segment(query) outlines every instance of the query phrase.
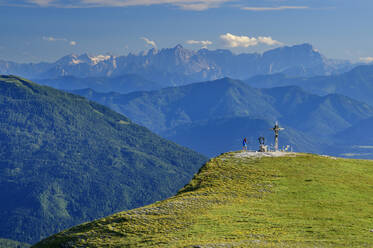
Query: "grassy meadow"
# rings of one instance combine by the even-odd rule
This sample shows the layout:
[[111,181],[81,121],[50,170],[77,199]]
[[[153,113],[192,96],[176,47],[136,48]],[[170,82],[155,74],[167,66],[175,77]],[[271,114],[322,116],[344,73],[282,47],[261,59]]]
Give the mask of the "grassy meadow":
[[118,213],[111,216],[77,226],[53,236],[39,243],[34,247],[54,247],[58,245],[68,245],[67,247],[275,247],[373,247],[373,168],[373,161],[335,158],[308,154],[298,154],[294,156],[255,158],[238,158],[236,153],[227,153],[211,160],[201,168],[189,184],[182,188],[176,196],[144,207]]

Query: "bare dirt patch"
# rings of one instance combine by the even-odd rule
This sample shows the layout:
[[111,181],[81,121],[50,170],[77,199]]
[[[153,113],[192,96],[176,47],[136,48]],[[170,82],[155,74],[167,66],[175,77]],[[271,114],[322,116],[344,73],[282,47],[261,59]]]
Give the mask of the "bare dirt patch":
[[275,151],[271,152],[266,152],[248,151],[242,151],[240,152],[235,154],[234,156],[238,158],[243,158],[250,157],[254,158],[269,157],[274,157],[291,156],[296,156],[296,153],[292,152]]

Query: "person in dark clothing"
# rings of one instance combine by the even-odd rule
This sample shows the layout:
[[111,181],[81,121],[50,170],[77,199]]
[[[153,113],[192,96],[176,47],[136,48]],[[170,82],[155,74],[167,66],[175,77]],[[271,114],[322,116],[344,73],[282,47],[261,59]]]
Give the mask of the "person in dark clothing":
[[243,140],[243,150],[247,150],[247,141],[246,136]]

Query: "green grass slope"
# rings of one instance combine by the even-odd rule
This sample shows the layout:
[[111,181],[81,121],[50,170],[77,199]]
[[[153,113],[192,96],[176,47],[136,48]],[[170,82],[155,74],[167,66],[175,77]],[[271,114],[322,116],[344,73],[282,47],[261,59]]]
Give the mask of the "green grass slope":
[[197,153],[161,138],[145,128],[132,123],[129,119],[101,105],[78,96],[35,84],[21,78],[10,76],[0,76],[0,237],[30,243],[34,243],[66,228],[124,210],[146,205],[173,195],[191,179],[193,175],[207,159]]
[[36,248],[53,247],[262,247],[373,247],[373,190],[372,186],[373,176],[373,161],[340,159],[299,153],[295,156],[255,158],[239,158],[236,153],[227,153],[209,161],[176,196],[154,204],[114,215],[74,227],[46,239],[34,246]]

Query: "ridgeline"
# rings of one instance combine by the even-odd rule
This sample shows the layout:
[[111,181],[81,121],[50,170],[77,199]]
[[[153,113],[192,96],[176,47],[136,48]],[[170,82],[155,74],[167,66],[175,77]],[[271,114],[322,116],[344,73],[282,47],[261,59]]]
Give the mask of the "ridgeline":
[[173,197],[147,206],[120,213],[88,223],[77,226],[50,237],[35,245],[34,248],[56,247],[266,247],[373,247],[373,190],[372,186],[373,176],[373,161],[345,159],[307,154],[291,154],[281,157],[242,157],[243,151],[224,154],[207,162],[188,184]]
[[82,97],[36,84],[18,77],[10,76],[0,76],[0,232],[1,244],[9,243],[13,240],[32,244],[55,233],[72,226],[106,216],[121,211],[146,205],[173,195],[192,178],[193,174],[204,164],[207,159],[195,152],[159,137],[145,128],[135,124],[127,118],[99,104],[90,101]]

